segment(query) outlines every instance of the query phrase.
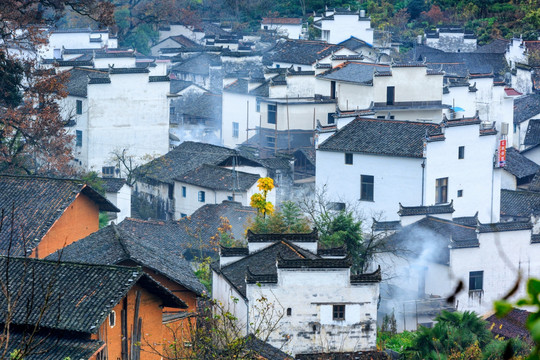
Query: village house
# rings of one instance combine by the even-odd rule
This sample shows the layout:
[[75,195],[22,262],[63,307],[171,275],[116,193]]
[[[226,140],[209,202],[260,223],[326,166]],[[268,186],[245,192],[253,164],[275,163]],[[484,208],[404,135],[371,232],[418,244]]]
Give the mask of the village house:
[[173,49],[182,48],[193,48],[201,45],[183,35],[178,35],[176,36],[171,36],[160,41],[156,44],[151,47],[151,55],[156,56],[160,55],[160,51],[163,49],[168,49],[175,48]]
[[330,43],[335,44],[339,43],[353,36],[369,44],[373,44],[373,30],[371,27],[371,18],[366,15],[365,10],[360,10],[359,12],[353,11],[349,9],[338,9],[328,10],[327,8],[322,17],[315,17],[313,25],[321,31],[321,39]]
[[3,255],[14,256],[27,256],[39,258],[43,258],[67,245],[87,236],[99,229],[99,211],[118,213],[119,209],[96,191],[79,180],[63,179],[29,176],[17,176],[1,175],[0,180],[0,208],[3,212],[2,225],[0,235],[0,250]]
[[[11,258],[1,257],[0,262],[3,268],[7,268],[10,275],[10,282],[18,292],[12,294],[12,303],[7,302],[4,296],[0,302],[2,309],[0,321],[3,326],[10,325],[10,329],[14,334],[8,346],[13,351],[22,345],[15,340],[20,339],[25,343],[32,341],[29,348],[34,354],[44,352],[49,358],[62,359],[70,358],[94,360],[136,357],[142,360],[160,360],[163,349],[162,306],[180,309],[188,307],[185,303],[149,276],[139,267],[132,267],[97,265],[41,260],[25,258]],[[37,338],[33,340],[28,332],[36,330]]]
[[[243,156],[238,151],[215,145],[186,141],[181,144],[163,156],[155,159],[137,169],[137,179],[134,190],[139,202],[150,205],[152,215],[146,216],[161,219],[179,219],[184,216],[190,215],[198,208],[208,204],[218,204],[225,200],[238,200],[245,205],[249,205],[249,198],[255,189],[257,178],[268,176],[268,170],[260,163],[253,159]],[[269,199],[275,204],[275,191],[269,193]]]
[[109,30],[93,30],[89,28],[82,28],[80,29],[72,28],[70,29],[50,29],[47,44],[38,49],[38,54],[41,58],[48,59],[52,58],[56,59],[60,59],[62,56],[63,49],[100,49],[107,48],[114,49],[118,47],[117,38],[110,34]]
[[[519,277],[518,273],[521,268],[522,281],[517,292],[512,298],[516,299],[524,296],[526,279],[539,271],[536,237],[532,230],[533,226],[527,219],[515,220],[508,219],[504,222],[492,223],[481,223],[477,215],[465,217],[453,217],[454,210],[451,204],[419,207],[399,207],[400,220],[389,222],[376,222],[372,225],[375,231],[387,233],[389,243],[396,247],[403,256],[388,253],[379,255],[375,263],[385,269],[381,286],[381,304],[379,318],[384,314],[394,314],[399,330],[415,330],[419,324],[430,326],[435,316],[449,305],[458,311],[474,311],[481,315],[491,310],[493,301],[500,299],[512,288]],[[463,289],[456,294],[454,303],[446,305],[446,298],[455,291],[461,281]]]
[[74,135],[74,155],[78,166],[87,171],[95,171],[104,176],[126,176],[126,169],[114,159],[114,153],[121,154],[125,151],[125,155],[131,157],[135,163],[141,163],[143,158],[165,154],[169,149],[169,114],[167,94],[169,93],[169,76],[149,76],[149,69],[131,68],[118,68],[114,67],[103,70],[82,68],[74,68],[69,71],[70,77],[67,85],[68,97],[63,100],[62,106],[65,118],[70,120],[67,124],[69,133]]
[[[376,341],[377,304],[379,293],[380,270],[367,274],[351,275],[351,262],[344,252],[318,251],[318,241],[317,230],[306,234],[255,234],[248,231],[248,246],[243,248],[221,248],[219,261],[213,264],[212,297],[220,302],[238,318],[239,326],[245,328],[245,334],[253,333],[257,336],[268,336],[268,343],[273,346],[293,355],[326,352],[345,352],[374,349]],[[262,307],[272,306],[273,319],[267,314],[264,320]],[[265,324],[265,329],[257,329],[256,325],[262,320]]]
[[395,64],[391,66],[378,64],[354,61],[346,61],[321,74],[317,75],[319,91],[333,99],[337,99],[338,108],[342,111],[361,109],[374,111],[377,118],[439,122],[442,120],[443,109],[449,107],[443,103],[442,87],[443,83],[443,72],[429,70],[426,65],[417,63],[409,64]]
[[434,31],[426,33],[424,41],[426,46],[447,52],[475,52],[477,49],[477,39],[473,32],[459,27],[439,27]]
[[303,34],[303,23],[301,18],[283,18],[267,17],[263,17],[261,24],[261,30],[273,31],[282,36],[292,39],[301,39]]
[[[496,147],[497,133],[492,124],[485,124],[477,117],[445,121],[440,124],[380,119],[357,118],[334,132],[320,134],[316,160],[316,178],[317,188],[325,188],[329,197],[333,201],[360,207],[366,217],[389,220],[398,220],[395,212],[398,202],[408,206],[444,204],[453,202],[457,216],[470,216],[478,211],[480,220],[484,222],[497,222],[499,216],[500,174],[502,170],[494,167],[493,159]],[[475,179],[472,183],[471,176]]]
[[157,282],[185,303],[187,307],[182,310],[167,307],[163,307],[163,327],[162,336],[170,341],[175,341],[174,337],[185,337],[185,341],[190,341],[189,331],[182,333],[179,328],[189,329],[188,319],[197,311],[197,301],[207,290],[198,280],[188,262],[183,258],[178,245],[182,243],[179,238],[161,237],[147,237],[142,233],[132,232],[119,226],[112,224],[50,255],[47,259],[91,264],[110,265],[117,265],[133,267],[141,267],[145,274]]
[[368,62],[377,63],[388,63],[392,60],[389,55],[382,52],[378,49],[374,48],[373,44],[368,43],[364,41],[353,36],[337,44],[343,46],[351,50],[364,57]]

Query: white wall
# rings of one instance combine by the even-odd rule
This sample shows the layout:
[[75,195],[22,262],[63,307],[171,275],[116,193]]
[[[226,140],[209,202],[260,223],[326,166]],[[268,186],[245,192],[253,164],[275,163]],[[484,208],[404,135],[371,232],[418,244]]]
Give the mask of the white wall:
[[[493,159],[496,146],[496,136],[479,136],[479,125],[475,125],[459,126],[445,128],[445,141],[428,142],[426,149],[426,163],[425,202],[428,206],[435,204],[436,179],[448,177],[448,202],[454,201],[454,217],[467,216],[473,216],[478,210],[480,222],[498,222],[499,204],[492,203],[492,192],[500,193],[499,179],[500,174],[493,171]],[[460,145],[465,147],[464,159],[458,159],[458,149]],[[463,190],[463,197],[457,197],[457,190]]]
[[[219,305],[225,312],[229,312],[235,315],[239,327],[246,330],[242,335],[247,335],[248,326],[247,321],[248,315],[246,301],[222,276],[213,271],[212,272],[212,299],[217,300]],[[234,299],[238,299],[238,301],[231,301]]]
[[[476,248],[452,249],[450,261],[452,270],[456,277],[464,282],[465,287],[463,291],[458,294],[456,300],[457,309],[461,311],[469,310],[481,314],[493,310],[493,301],[501,299],[514,285],[518,276],[518,271],[521,271],[523,277],[519,289],[516,294],[511,297],[510,302],[525,296],[524,286],[527,279],[531,276],[537,277],[540,272],[540,244],[530,244],[530,233],[529,229],[523,231],[512,231],[485,233],[479,233],[480,247]],[[469,275],[470,271],[484,271],[483,286],[483,293],[469,293]]]
[[[344,202],[359,206],[359,210],[363,211],[366,219],[370,220],[372,216],[382,215],[382,220],[398,220],[399,201],[405,206],[416,206],[421,204],[422,198],[422,159],[414,158],[353,154],[353,165],[346,165],[344,152],[317,151],[316,163],[316,184],[319,189],[326,185],[327,197],[332,201]],[[369,175],[374,176],[374,201],[360,201],[360,187],[361,175]]]
[[275,30],[279,35],[284,36],[290,39],[300,39],[302,30],[302,24],[261,24],[261,29],[266,30]]
[[117,165],[111,161],[111,153],[116,150],[127,149],[128,154],[134,156],[136,161],[141,162],[143,157],[164,155],[169,149],[169,112],[167,96],[169,89],[169,82],[148,82],[148,73],[139,73],[135,74],[110,74],[111,84],[96,84],[88,85],[88,127],[82,131],[88,142],[87,165],[87,170],[94,170],[100,172],[103,166]]
[[[315,115],[315,128],[317,124],[318,119],[322,125],[327,125],[328,113],[334,113],[336,110],[336,105],[333,103],[317,103],[307,100],[304,104],[299,104],[291,98],[291,100],[288,105],[281,98],[279,103],[277,105],[277,113],[276,118],[277,124],[277,130],[299,129],[306,130],[314,130],[314,113]],[[261,120],[261,124],[263,128],[274,129],[276,128],[276,124],[268,124],[268,102],[261,102],[260,110]],[[270,103],[272,99],[267,99]]]
[[374,86],[373,101],[386,103],[387,97],[387,86],[395,86],[395,102],[420,101],[442,101],[442,93],[443,75],[426,75],[427,67],[392,67],[392,76],[374,76],[373,80]]
[[334,14],[334,20],[321,20],[321,30],[329,30],[329,37],[321,39],[327,41],[332,44],[337,44],[348,39],[351,35],[370,44],[373,44],[373,30],[370,23],[370,18],[359,18],[358,14],[342,15]]
[[[276,304],[276,313],[283,314],[276,331],[269,335],[269,343],[291,354],[336,351],[342,352],[374,349],[376,344],[376,318],[379,283],[369,283],[358,285],[351,285],[349,280],[350,274],[349,269],[278,269],[278,284],[247,284],[247,295],[250,304],[256,304],[261,297],[268,298],[268,302]],[[345,304],[345,321],[332,320],[332,308],[333,304]],[[258,313],[255,305],[251,305],[250,316],[250,322],[257,323]],[[287,308],[291,308],[291,316],[286,316]]]
[[[222,94],[222,142],[224,146],[233,148],[247,140],[246,127],[251,130],[248,134],[250,137],[256,134],[255,129],[259,126],[260,120],[260,112],[257,112],[256,106],[257,100],[255,96],[240,94],[224,91]],[[233,137],[233,123],[238,123],[238,137]]]
[[93,59],[94,63],[94,67],[100,69],[108,69],[108,67],[123,68],[132,68],[136,67],[136,60],[135,56],[131,57],[115,57],[95,58]]

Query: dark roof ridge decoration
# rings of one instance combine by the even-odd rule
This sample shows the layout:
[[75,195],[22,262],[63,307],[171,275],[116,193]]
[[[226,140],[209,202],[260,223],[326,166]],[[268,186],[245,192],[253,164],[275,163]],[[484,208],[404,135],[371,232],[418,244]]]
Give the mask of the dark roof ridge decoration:
[[489,223],[485,224],[479,223],[478,228],[479,233],[497,232],[510,231],[517,231],[530,230],[534,227],[530,221],[511,221],[509,222]]
[[322,256],[347,256],[348,252],[347,253],[347,249],[343,244],[343,246],[331,248],[318,248],[317,251],[317,255]]
[[230,257],[245,256],[249,255],[249,249],[246,247],[225,247],[222,245],[220,245],[220,256],[223,257]]
[[308,233],[296,233],[274,234],[265,234],[255,233],[248,229],[247,234],[247,241],[252,243],[259,242],[275,242],[279,241],[296,242],[317,242],[319,238],[317,228],[313,228],[312,232]]
[[400,220],[392,221],[379,221],[374,218],[373,217],[372,230],[375,231],[391,231],[398,230],[402,228],[401,222]]
[[146,68],[120,68],[110,67],[109,70],[110,74],[126,74],[145,73],[149,73],[149,70]]
[[463,126],[477,124],[481,124],[482,122],[479,116],[478,109],[476,113],[473,117],[469,117],[465,118],[466,117],[452,119],[444,118],[443,123],[444,126],[447,127]]
[[404,206],[399,202],[399,209],[398,214],[401,216],[408,216],[421,215],[453,213],[455,211],[453,207],[453,200],[449,203],[425,206]]
[[350,279],[350,283],[353,284],[360,284],[365,283],[380,282],[382,279],[381,269],[380,264],[377,269],[371,273],[351,274]]
[[283,259],[279,253],[277,260],[277,267],[284,269],[301,269],[330,268],[350,268],[352,265],[352,260],[350,255],[342,259],[327,258],[315,259]]
[[251,271],[250,266],[247,266],[246,273],[246,283],[248,284],[261,283],[277,283],[278,281],[278,277],[277,273],[273,274],[255,274]]

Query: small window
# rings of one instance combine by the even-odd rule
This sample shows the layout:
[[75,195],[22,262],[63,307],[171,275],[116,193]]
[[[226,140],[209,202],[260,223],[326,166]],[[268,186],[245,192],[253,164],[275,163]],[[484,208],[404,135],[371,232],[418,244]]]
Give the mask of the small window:
[[268,26],[266,25],[264,25],[264,30],[268,30]]
[[299,65],[297,68],[298,73],[299,72],[303,70],[302,69]]
[[469,291],[476,291],[483,290],[483,271],[473,271],[469,273]]
[[447,202],[448,179],[449,178],[438,178],[440,179],[436,179],[436,191],[435,202],[438,204]]
[[256,99],[256,112],[260,112],[260,100],[258,99]]
[[330,125],[334,124],[335,123],[334,114],[335,113],[328,113],[327,123]]
[[330,202],[329,204],[329,208],[330,210],[339,211],[344,211],[346,208],[346,204],[342,202]]
[[81,147],[82,145],[82,140],[83,142],[82,135],[82,131],[78,130],[76,130],[76,146]]
[[80,100],[76,100],[76,114],[81,115],[82,113],[82,101]]
[[463,189],[462,191],[461,189],[457,191],[457,197],[463,197]]
[[368,175],[361,175],[361,193],[360,200],[367,201],[374,201],[374,176]]
[[229,201],[233,201],[233,196],[228,196],[227,199]]
[[277,106],[273,104],[268,104],[267,108],[268,110],[268,117],[267,122],[270,124],[276,124],[276,118]]
[[198,194],[198,201],[201,202],[205,202],[205,191],[199,191]]
[[173,199],[174,197],[174,184],[168,184],[168,197],[169,199]]
[[345,164],[350,165],[354,164],[353,163],[353,154],[351,153],[345,153]]
[[170,106],[170,115],[175,115],[175,108],[174,106]]
[[238,138],[239,136],[239,123],[235,122],[232,123],[233,127],[233,135],[232,133],[233,138]]
[[266,145],[267,147],[271,147],[274,148],[276,144],[275,145],[276,138],[271,136],[266,136]]
[[114,177],[114,174],[115,170],[114,166],[106,166],[102,167],[102,176],[105,177]]
[[291,308],[287,308],[287,316],[291,316],[292,314],[292,309]]
[[187,194],[187,188],[184,186],[182,186],[182,197],[183,197],[185,198]]
[[463,146],[459,146],[458,149],[458,159],[464,159],[464,157],[465,147]]
[[331,81],[330,86],[330,98],[332,99],[336,99],[336,83],[335,81]]
[[116,321],[116,314],[114,310],[113,309],[109,315],[109,325],[112,329],[115,325]]
[[182,214],[181,212],[180,217],[183,218],[187,217],[187,214],[183,213]]
[[333,305],[333,320],[345,320],[345,305]]
[[388,86],[387,89],[387,98],[386,105],[394,105],[395,97],[395,87],[393,86]]
[[280,64],[276,64],[276,68],[280,68]]

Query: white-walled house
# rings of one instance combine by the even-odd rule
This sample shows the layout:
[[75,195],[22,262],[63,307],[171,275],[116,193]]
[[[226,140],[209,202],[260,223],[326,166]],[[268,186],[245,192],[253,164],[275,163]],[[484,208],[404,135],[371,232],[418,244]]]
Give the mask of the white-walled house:
[[447,52],[473,52],[477,50],[477,39],[473,32],[457,27],[441,27],[432,32],[428,32],[425,36],[425,42],[426,46]]
[[[529,147],[534,146],[538,143],[536,137],[535,139],[536,126],[533,122],[540,120],[540,94],[530,94],[517,97],[514,101],[513,123],[514,125],[514,139],[513,144],[519,151],[524,150]],[[529,139],[526,138],[528,134]]]
[[317,75],[318,82],[317,87],[322,94],[327,94],[333,99],[337,99],[338,108],[343,111],[359,109],[368,109],[375,112],[375,117],[391,119],[429,121],[437,123],[441,121],[443,110],[449,106],[443,104],[442,97],[443,73],[429,69],[423,64],[395,64],[391,66],[379,64],[353,61],[348,61],[335,66],[321,74]]
[[332,256],[317,250],[318,237],[316,231],[306,234],[254,234],[248,230],[248,248],[221,248],[220,261],[213,264],[213,298],[222,302],[227,310],[231,311],[245,328],[246,334],[257,332],[253,324],[257,324],[262,314],[261,309],[269,304],[273,306],[275,319],[268,319],[277,323],[276,330],[269,334],[268,343],[292,355],[333,352],[349,352],[376,349],[377,302],[379,295],[380,270],[367,274],[351,275],[351,260],[343,254]]
[[[433,324],[433,319],[441,310],[451,308],[461,311],[474,311],[481,315],[492,311],[494,301],[502,298],[515,284],[521,269],[522,280],[517,293],[510,299],[516,299],[525,295],[524,288],[527,278],[538,274],[540,270],[538,236],[532,233],[532,225],[528,220],[493,223],[481,223],[477,216],[459,217],[452,217],[453,209],[447,205],[424,207],[400,207],[400,220],[391,222],[374,222],[374,230],[380,232],[387,231],[388,241],[400,249],[399,254],[382,254],[376,258],[374,266],[380,265],[383,269],[381,287],[381,303],[379,316],[394,313],[399,330],[415,330],[419,324],[428,325]],[[446,304],[447,297],[455,292],[461,281],[461,290],[456,293],[454,303]]]
[[113,161],[113,152],[125,150],[127,156],[131,156],[135,162],[141,163],[143,157],[163,155],[169,150],[169,112],[167,95],[169,91],[169,78],[165,76],[149,76],[148,69],[128,68],[111,68],[107,70],[99,70],[83,68],[70,69],[70,79],[67,86],[68,96],[62,103],[64,117],[69,120],[68,131],[75,136],[74,147],[74,156],[79,166],[88,171],[96,171],[104,176],[117,176],[125,170],[117,163]]
[[493,161],[496,147],[497,133],[492,124],[484,124],[477,118],[447,120],[440,124],[379,119],[356,118],[319,145],[316,160],[316,180],[318,188],[326,188],[327,194],[332,201],[348,203],[361,209],[367,218],[374,217],[389,220],[397,220],[396,208],[399,203],[408,206],[443,204],[454,202],[457,216],[469,216],[479,211],[480,220],[486,222],[498,222],[500,200],[500,169],[494,169]]
[[[236,150],[200,142],[185,141],[164,155],[153,160],[137,169],[136,174],[136,182],[134,186],[134,196],[149,209],[149,217],[161,219],[178,219],[185,215],[190,215],[197,209],[207,204],[217,204],[225,200],[235,200],[247,206],[254,189],[253,185],[259,177],[265,177],[269,175],[268,169],[255,160],[246,157]],[[270,201],[275,202],[275,191],[270,191],[269,196]]]
[[371,28],[371,18],[366,16],[365,11],[361,10],[357,12],[349,10],[337,10],[327,10],[321,18],[315,18],[314,25],[317,29],[321,30],[321,39],[330,43],[335,44],[339,43],[353,36],[370,44],[373,44],[373,28]]
[[301,39],[303,26],[302,18],[283,18],[263,17],[261,24],[261,30],[275,31],[278,35],[286,37],[292,39]]
[[[202,166],[187,172],[174,179],[174,218],[177,219],[189,216],[198,209],[207,204],[219,204],[225,200],[239,202],[244,206],[248,206],[252,195],[258,192],[257,182],[260,177],[258,174],[248,173],[227,168],[207,164],[203,164]],[[268,200],[275,204],[275,190],[268,193]]]
[[55,59],[61,58],[63,49],[97,49],[108,48],[112,49],[117,48],[118,45],[116,37],[111,35],[108,30],[93,30],[89,28],[83,28],[81,29],[73,28],[71,29],[55,29],[51,30],[49,36],[47,44],[42,46],[38,51],[39,56],[46,59],[56,58]]

